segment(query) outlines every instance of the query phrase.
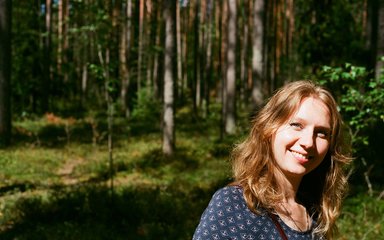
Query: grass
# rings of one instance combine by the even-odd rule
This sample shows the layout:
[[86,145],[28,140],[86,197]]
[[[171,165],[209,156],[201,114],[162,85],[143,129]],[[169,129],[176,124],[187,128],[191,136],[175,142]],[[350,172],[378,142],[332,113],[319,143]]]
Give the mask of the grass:
[[[213,192],[230,181],[229,151],[241,135],[219,142],[217,118],[206,121],[189,118],[191,114],[184,110],[177,117],[178,124],[176,136],[178,148],[173,157],[166,157],[161,152],[161,134],[158,126],[151,123],[139,122],[128,122],[123,119],[116,119],[114,128],[113,179],[110,172],[106,138],[106,124],[100,119],[65,119],[51,114],[38,119],[18,121],[14,124],[15,145],[0,152],[0,239],[40,239],[191,239],[195,227]],[[379,239],[384,233],[383,225],[384,201],[375,197],[370,197],[359,191],[347,199],[339,224],[340,232],[340,239]],[[151,125],[146,129],[145,124]]]

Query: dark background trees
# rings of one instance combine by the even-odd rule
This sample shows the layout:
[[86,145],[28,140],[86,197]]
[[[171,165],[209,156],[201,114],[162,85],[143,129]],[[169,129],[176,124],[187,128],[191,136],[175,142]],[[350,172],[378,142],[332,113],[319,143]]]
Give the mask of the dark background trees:
[[11,21],[12,17],[11,10],[12,8],[10,0],[1,0],[0,3],[0,146],[6,146],[10,144],[11,136],[11,70]]
[[[254,108],[275,89],[286,82],[300,78],[307,74],[315,73],[321,65],[338,65],[349,62],[375,70],[377,59],[381,54],[380,1],[303,1],[281,0],[269,2],[259,1],[232,1],[220,2],[204,0],[181,1],[172,15],[175,22],[173,27],[174,49],[173,73],[176,102],[180,104],[192,103],[196,115],[203,117],[210,104],[226,102],[227,70],[233,67],[227,56],[233,49],[233,41],[237,45],[234,58],[236,65],[234,70],[236,86],[236,99],[246,102],[236,104],[248,108]],[[12,98],[14,114],[42,114],[46,112],[69,112],[74,113],[92,108],[102,108],[106,91],[111,87],[116,94],[115,100],[128,118],[143,87],[150,96],[162,101],[164,75],[165,23],[162,17],[164,1],[116,1],[112,4],[89,0],[85,1],[63,1],[34,1],[26,3],[16,2],[13,7],[14,16],[13,27],[14,38],[12,42],[14,62],[12,69],[14,82]],[[238,10],[236,15],[231,14],[233,4]],[[232,33],[232,25],[236,26],[237,31]]]

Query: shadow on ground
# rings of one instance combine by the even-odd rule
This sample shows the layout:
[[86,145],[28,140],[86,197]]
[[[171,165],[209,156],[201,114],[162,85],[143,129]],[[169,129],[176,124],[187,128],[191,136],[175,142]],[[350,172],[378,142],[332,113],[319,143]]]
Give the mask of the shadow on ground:
[[116,189],[113,193],[109,187],[97,185],[63,187],[52,190],[49,197],[37,196],[18,200],[14,210],[13,218],[3,225],[0,235],[0,239],[8,240],[15,239],[21,240],[32,239],[40,240],[47,239],[176,239],[191,239],[195,227],[203,210],[206,206],[211,196],[216,189],[226,183],[226,179],[222,179],[212,184],[207,190],[182,184],[176,182],[165,188],[152,187]]

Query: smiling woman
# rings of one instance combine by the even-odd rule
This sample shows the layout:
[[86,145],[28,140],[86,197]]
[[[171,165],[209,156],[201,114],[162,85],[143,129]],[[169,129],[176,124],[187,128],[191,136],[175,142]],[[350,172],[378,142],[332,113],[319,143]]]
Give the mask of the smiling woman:
[[279,127],[273,137],[273,151],[276,162],[280,170],[286,175],[292,175],[291,178],[297,178],[300,182],[303,175],[310,172],[322,162],[329,148],[330,142],[329,134],[330,130],[330,115],[327,107],[319,100],[313,97],[308,97],[303,99],[297,111],[288,122]]
[[343,167],[351,161],[344,151],[343,138],[341,129],[342,121],[335,101],[330,93],[325,89],[309,81],[297,81],[286,85],[275,93],[254,119],[249,136],[233,150],[233,183],[217,191],[202,216],[193,238],[198,239],[321,239],[333,238],[335,227],[335,222],[340,212],[341,203],[347,187],[347,181]]

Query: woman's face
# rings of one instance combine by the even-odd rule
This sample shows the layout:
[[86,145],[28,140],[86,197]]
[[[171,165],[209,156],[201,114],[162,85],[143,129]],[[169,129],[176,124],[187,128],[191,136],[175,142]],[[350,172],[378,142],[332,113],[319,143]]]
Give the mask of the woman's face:
[[288,121],[278,128],[272,140],[273,153],[276,161],[279,167],[286,176],[292,176],[301,177],[313,170],[322,162],[329,149],[330,143],[331,123],[329,111],[326,105],[318,99],[312,97],[308,97],[303,99],[298,108],[289,118]]

